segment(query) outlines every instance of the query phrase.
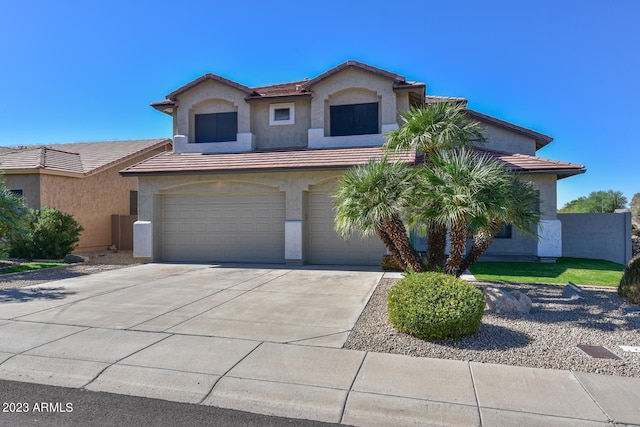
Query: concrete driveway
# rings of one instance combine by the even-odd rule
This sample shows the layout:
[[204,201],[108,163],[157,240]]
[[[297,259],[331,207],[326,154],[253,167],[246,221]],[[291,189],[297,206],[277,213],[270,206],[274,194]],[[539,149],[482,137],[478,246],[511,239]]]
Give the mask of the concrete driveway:
[[174,333],[190,335],[212,336],[287,343],[294,342],[310,345],[341,347],[383,273],[372,271],[350,271],[301,267],[294,269],[265,266],[223,266],[176,264],[147,264],[138,266],[54,282],[32,288],[26,288],[0,292],[0,319],[82,327]]

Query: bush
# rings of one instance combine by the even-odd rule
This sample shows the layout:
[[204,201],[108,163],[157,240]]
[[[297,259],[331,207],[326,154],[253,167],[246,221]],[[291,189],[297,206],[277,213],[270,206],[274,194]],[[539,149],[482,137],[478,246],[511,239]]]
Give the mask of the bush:
[[636,256],[635,258],[631,259],[625,268],[618,289],[618,294],[624,299],[636,304],[640,304],[640,256]]
[[384,255],[382,258],[381,264],[381,268],[385,271],[404,271],[404,270],[397,261],[394,256],[390,255]]
[[394,285],[388,295],[387,303],[390,323],[397,329],[420,338],[429,339],[441,339],[454,338],[472,334],[479,328],[484,310],[485,302],[482,293],[471,284],[453,276],[440,273],[427,272],[429,273],[411,273]]
[[10,248],[11,257],[30,259],[60,259],[75,249],[79,240],[80,233],[84,230],[71,215],[59,211],[51,207],[45,207],[39,210],[29,212],[29,224],[26,230],[19,233],[11,233],[8,237]]

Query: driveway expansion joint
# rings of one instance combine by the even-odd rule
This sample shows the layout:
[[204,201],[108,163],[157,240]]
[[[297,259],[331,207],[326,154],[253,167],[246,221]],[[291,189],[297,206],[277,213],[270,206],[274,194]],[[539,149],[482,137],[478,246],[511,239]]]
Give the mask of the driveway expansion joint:
[[261,342],[256,346],[249,352],[243,357],[234,364],[221,375],[219,377],[213,384],[211,388],[208,393],[207,392],[198,404],[202,404],[206,399],[213,394],[213,391],[218,383],[219,383],[221,379],[227,377],[227,374],[250,355],[254,352],[261,346],[262,346],[263,342]]

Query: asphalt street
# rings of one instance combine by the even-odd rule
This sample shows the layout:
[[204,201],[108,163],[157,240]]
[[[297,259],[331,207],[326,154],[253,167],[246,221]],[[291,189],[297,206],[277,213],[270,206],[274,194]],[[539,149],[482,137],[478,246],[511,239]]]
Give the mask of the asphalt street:
[[313,421],[268,416],[202,405],[177,403],[161,400],[68,388],[0,380],[0,395],[1,399],[0,426],[24,427],[39,426],[55,427],[72,426],[110,427],[115,426],[174,426],[243,427],[247,426],[286,427],[307,427],[336,426],[340,425]]

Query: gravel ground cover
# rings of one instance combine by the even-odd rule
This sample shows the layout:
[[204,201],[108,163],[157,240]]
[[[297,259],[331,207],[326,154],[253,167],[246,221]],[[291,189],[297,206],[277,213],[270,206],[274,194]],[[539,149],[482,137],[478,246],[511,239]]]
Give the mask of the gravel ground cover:
[[[396,330],[388,323],[386,300],[388,291],[396,280],[382,279],[345,343],[344,348],[406,355],[531,367],[560,369],[640,378],[640,353],[623,351],[619,346],[640,346],[640,314],[626,314],[623,309],[631,306],[620,299],[614,289],[584,287],[582,300],[570,300],[562,298],[563,285],[494,283],[490,284],[508,290],[516,289],[528,295],[533,301],[533,307],[529,315],[501,315],[485,312],[480,329],[473,335],[453,341],[425,341]],[[602,346],[619,356],[621,360],[592,358],[576,347],[579,344]],[[488,282],[476,282],[480,286],[486,286]]]
[[114,253],[107,251],[100,252],[85,253],[81,255],[89,257],[88,262],[80,264],[71,264],[67,266],[50,268],[19,273],[12,273],[4,275],[0,275],[0,289],[6,289],[19,288],[74,277],[127,267],[140,262],[132,257],[132,251],[121,251]]

